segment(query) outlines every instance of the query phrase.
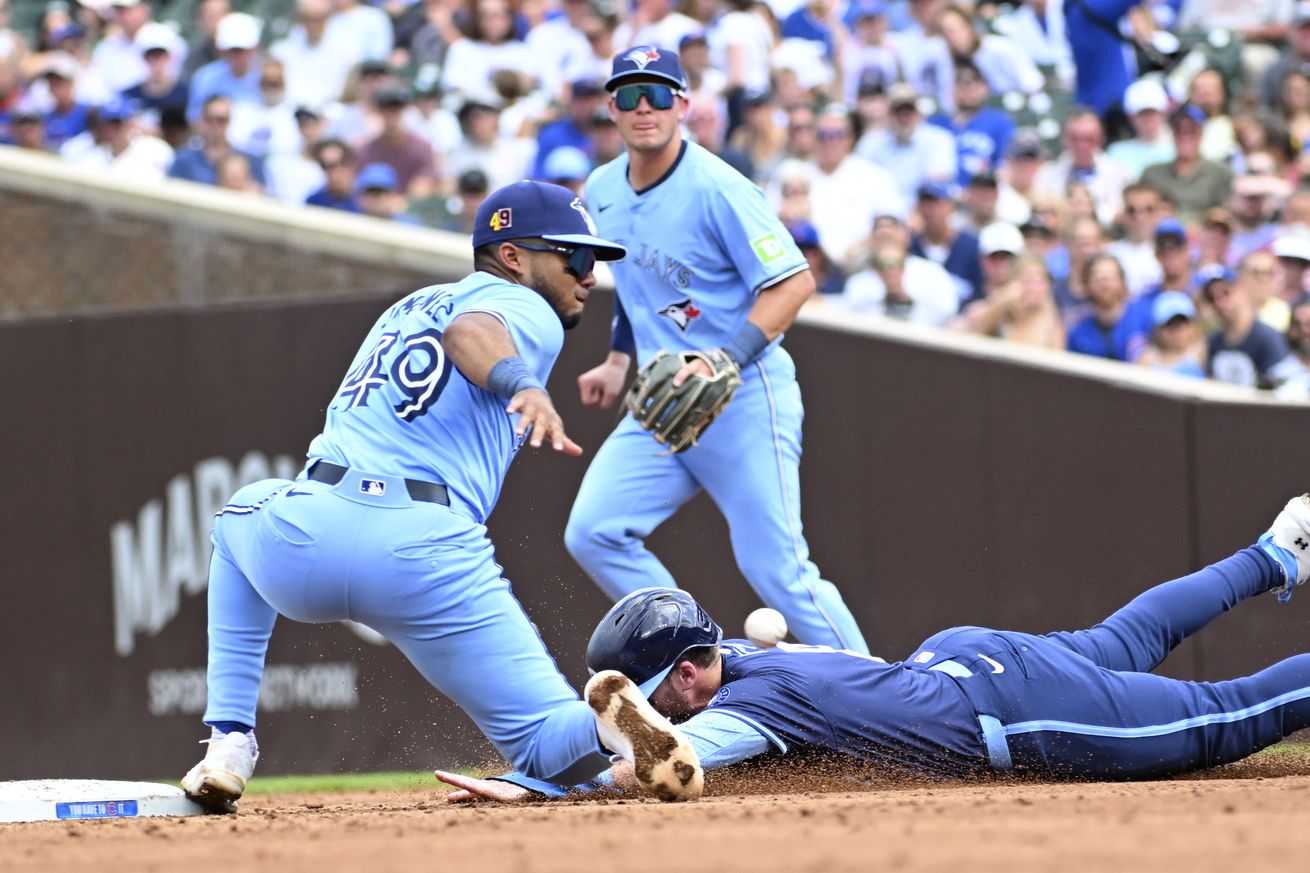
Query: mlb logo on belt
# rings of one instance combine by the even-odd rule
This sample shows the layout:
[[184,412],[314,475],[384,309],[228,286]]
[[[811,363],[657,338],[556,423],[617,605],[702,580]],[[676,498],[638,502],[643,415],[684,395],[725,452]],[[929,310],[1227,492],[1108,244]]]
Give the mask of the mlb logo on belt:
[[373,496],[384,496],[386,492],[386,482],[374,479],[361,479],[359,487],[361,493]]
[[512,226],[512,208],[502,208],[492,213],[489,224],[493,231],[499,231],[508,228]]

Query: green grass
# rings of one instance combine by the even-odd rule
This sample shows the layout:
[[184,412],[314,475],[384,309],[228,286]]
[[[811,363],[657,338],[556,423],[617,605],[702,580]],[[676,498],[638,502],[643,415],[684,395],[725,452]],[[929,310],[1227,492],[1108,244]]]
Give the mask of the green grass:
[[440,785],[430,772],[424,771],[407,772],[353,773],[295,776],[257,776],[249,783],[246,795],[318,793],[332,793],[377,790],[411,790],[427,788],[435,789]]

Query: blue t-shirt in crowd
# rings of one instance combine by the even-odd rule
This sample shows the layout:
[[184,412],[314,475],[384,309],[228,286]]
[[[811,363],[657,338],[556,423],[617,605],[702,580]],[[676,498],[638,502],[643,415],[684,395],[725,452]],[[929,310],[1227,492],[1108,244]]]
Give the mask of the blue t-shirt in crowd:
[[1142,353],[1149,339],[1149,329],[1144,330],[1139,316],[1126,308],[1124,313],[1113,326],[1107,327],[1098,322],[1093,315],[1086,316],[1070,330],[1067,341],[1068,350],[1079,353],[1122,361],[1133,361]]
[[1006,112],[986,106],[962,125],[957,125],[954,119],[945,114],[938,114],[929,119],[929,123],[946,130],[954,136],[956,141],[958,165],[957,184],[966,185],[973,176],[984,173],[994,173],[1003,161],[1017,125]]
[[361,209],[354,195],[338,196],[331,193],[325,186],[306,198],[305,203],[310,205],[336,209],[356,213],[360,213]]

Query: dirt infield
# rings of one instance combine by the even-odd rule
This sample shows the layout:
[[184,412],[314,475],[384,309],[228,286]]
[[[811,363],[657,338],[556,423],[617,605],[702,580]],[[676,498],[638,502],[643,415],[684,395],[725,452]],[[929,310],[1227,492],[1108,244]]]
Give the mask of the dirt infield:
[[1256,760],[1191,778],[1149,783],[1073,783],[1025,782],[905,784],[843,778],[770,780],[748,775],[709,782],[711,795],[694,804],[666,805],[647,800],[560,801],[513,806],[443,804],[441,790],[247,798],[236,817],[55,822],[0,826],[0,870],[37,872],[98,870],[365,871],[568,871],[616,869],[629,873],[686,869],[701,871],[941,871],[945,873],[1068,869],[1080,871],[1243,871],[1304,869],[1310,854],[1310,760],[1294,757]]

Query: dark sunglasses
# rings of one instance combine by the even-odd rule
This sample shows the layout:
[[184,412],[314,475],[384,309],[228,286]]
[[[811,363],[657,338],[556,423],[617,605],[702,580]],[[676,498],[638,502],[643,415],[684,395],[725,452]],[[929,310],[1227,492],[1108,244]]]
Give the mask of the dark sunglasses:
[[512,244],[527,250],[542,252],[553,252],[565,255],[568,261],[568,271],[578,279],[582,279],[593,272],[596,260],[596,254],[593,248],[582,246],[577,247],[530,244],[516,241]]
[[649,83],[643,83],[619,88],[614,93],[615,106],[621,111],[631,111],[637,109],[642,97],[645,97],[652,110],[667,110],[673,108],[676,91],[671,86]]

